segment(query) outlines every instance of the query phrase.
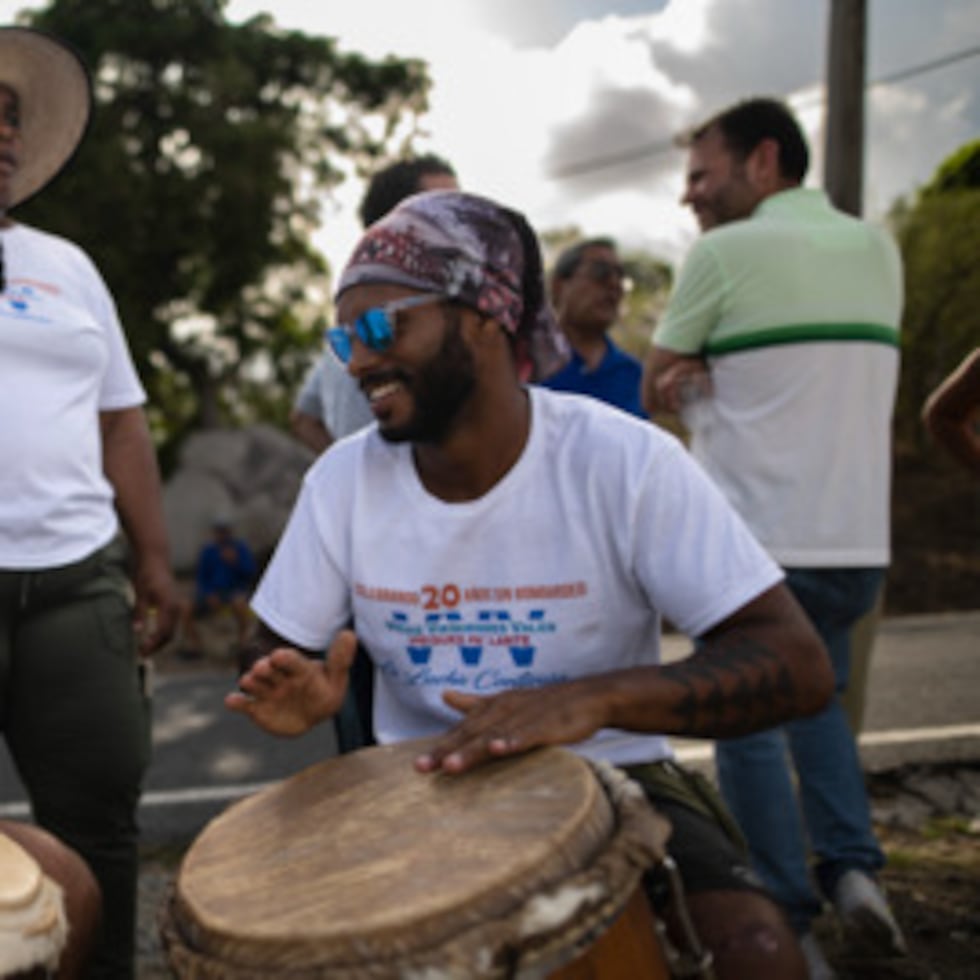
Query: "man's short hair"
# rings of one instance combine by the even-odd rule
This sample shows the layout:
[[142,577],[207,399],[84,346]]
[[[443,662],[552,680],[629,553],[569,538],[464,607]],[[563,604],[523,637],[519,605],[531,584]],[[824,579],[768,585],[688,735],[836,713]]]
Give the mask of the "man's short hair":
[[384,216],[405,198],[419,191],[420,180],[427,175],[444,175],[456,178],[455,171],[447,161],[433,154],[429,154],[398,161],[378,171],[372,176],[358,211],[363,227],[367,228]]
[[805,137],[795,117],[786,104],[776,99],[759,97],[741,101],[715,115],[682,137],[681,142],[688,146],[702,138],[711,130],[719,129],[729,150],[740,160],[744,160],[764,139],[774,139],[778,145],[780,173],[785,178],[800,182],[805,178],[809,165],[809,151]]
[[583,258],[585,251],[591,248],[605,248],[617,251],[616,241],[610,237],[603,236],[586,239],[578,242],[564,249],[559,255],[553,267],[552,274],[552,281],[570,279],[575,273]]

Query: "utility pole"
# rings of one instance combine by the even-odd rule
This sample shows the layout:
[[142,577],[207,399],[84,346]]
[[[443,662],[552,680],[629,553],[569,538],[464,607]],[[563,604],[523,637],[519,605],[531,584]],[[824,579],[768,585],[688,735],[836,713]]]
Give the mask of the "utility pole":
[[861,216],[863,193],[864,120],[867,0],[830,0],[830,17],[826,73],[827,107],[825,142],[824,186],[831,200],[838,208],[857,216]]

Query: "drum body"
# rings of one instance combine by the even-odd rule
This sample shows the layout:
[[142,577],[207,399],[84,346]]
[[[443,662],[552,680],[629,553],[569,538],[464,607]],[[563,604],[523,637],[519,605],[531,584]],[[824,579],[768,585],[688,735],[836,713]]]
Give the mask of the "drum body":
[[338,980],[393,978],[444,980],[506,977],[621,980],[654,980],[668,976],[640,882],[643,872],[661,858],[668,825],[648,805],[638,787],[614,769],[593,766],[567,750],[551,748],[492,763],[464,775],[418,774],[411,765],[426,743],[369,748],[320,763],[229,808],[209,824],[188,850],[160,918],[161,934],[173,971],[181,978],[329,977]]
[[74,980],[83,976],[85,963],[94,945],[101,914],[101,898],[98,886],[89,868],[77,854],[52,835],[32,824],[0,820],[0,977],[21,980],[53,976],[63,980]]

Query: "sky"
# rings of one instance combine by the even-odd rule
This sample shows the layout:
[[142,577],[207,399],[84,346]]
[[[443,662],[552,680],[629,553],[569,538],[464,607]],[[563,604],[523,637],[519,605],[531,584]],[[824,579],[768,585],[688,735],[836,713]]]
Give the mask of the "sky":
[[[645,249],[670,262],[679,262],[697,234],[696,222],[680,202],[686,154],[671,143],[675,135],[736,100],[753,95],[783,96],[794,107],[809,137],[814,161],[807,184],[819,187],[822,180],[823,94],[830,0],[231,0],[225,14],[233,23],[265,11],[282,27],[336,38],[341,49],[379,58],[389,54],[427,60],[433,85],[417,148],[450,159],[464,187],[522,210],[539,232],[575,225],[588,235],[613,235],[625,247]],[[927,182],[941,161],[966,141],[980,138],[980,0],[867,0],[868,22],[864,212],[872,220],[880,220],[894,202]],[[356,208],[364,186],[352,178],[326,202],[317,243],[337,269],[357,239]],[[0,0],[0,23],[28,3]]]

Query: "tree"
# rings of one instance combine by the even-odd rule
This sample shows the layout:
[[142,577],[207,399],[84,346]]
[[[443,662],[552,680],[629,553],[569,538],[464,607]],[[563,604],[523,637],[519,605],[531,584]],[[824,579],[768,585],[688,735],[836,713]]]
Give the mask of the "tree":
[[630,289],[627,293],[617,341],[625,348],[643,361],[649,349],[653,330],[667,305],[673,281],[673,271],[670,264],[638,249],[628,249],[621,253],[627,271]]
[[922,404],[936,385],[976,346],[980,305],[980,139],[959,149],[941,164],[931,182],[921,189],[913,203],[899,202],[892,212],[905,267],[906,290],[903,323],[903,365],[896,412],[896,435],[900,445],[920,449],[926,437],[919,418]]
[[905,264],[906,298],[902,330],[902,367],[895,417],[895,462],[892,500],[893,556],[886,591],[886,612],[909,613],[969,607],[980,589],[980,555],[975,544],[980,536],[980,518],[975,477],[932,443],[921,420],[921,410],[928,395],[977,343],[980,298],[980,141],[971,142],[944,160],[931,181],[910,201],[899,201],[891,213]]
[[333,40],[278,29],[267,14],[236,26],[224,20],[225,0],[54,0],[46,10],[29,14],[26,21],[73,42],[92,70],[97,105],[90,132],[72,166],[38,198],[19,209],[18,218],[73,238],[93,255],[116,298],[137,364],[150,394],[151,421],[162,450],[172,449],[182,436],[196,427],[245,421],[256,415],[284,419],[289,399],[320,340],[329,304],[329,268],[311,241],[320,221],[319,200],[345,176],[341,165],[362,170],[398,136],[410,143],[414,121],[425,109],[429,83],[423,62],[390,58],[374,63],[357,54],[339,52]]

